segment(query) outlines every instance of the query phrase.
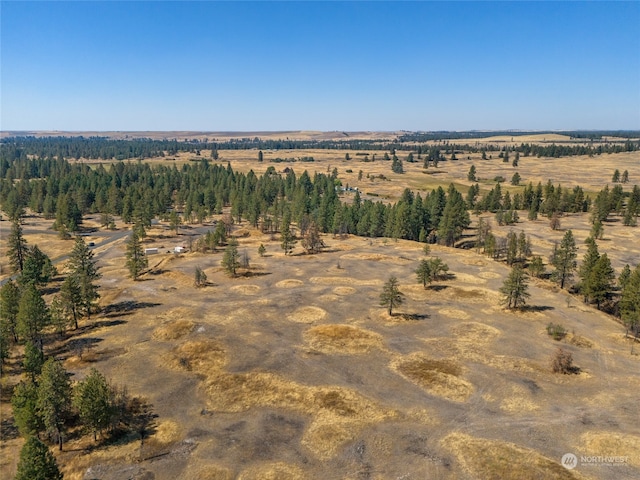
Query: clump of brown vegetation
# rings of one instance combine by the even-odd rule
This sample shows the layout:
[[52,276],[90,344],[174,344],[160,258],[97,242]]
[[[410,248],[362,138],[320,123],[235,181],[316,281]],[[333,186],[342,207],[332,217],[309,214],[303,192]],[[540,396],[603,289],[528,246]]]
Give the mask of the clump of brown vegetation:
[[369,351],[373,348],[378,348],[382,346],[382,340],[380,335],[376,333],[356,327],[348,325],[322,325],[310,328],[305,334],[305,338],[311,347],[326,353],[365,353]]
[[551,368],[554,373],[558,373],[567,374],[575,373],[578,369],[573,364],[573,358],[571,352],[558,348],[553,355],[551,361]]
[[[551,478],[562,480],[573,480],[583,478],[578,474],[565,468],[560,464],[532,450],[520,447],[511,443],[472,437],[458,432],[447,435],[442,441],[443,446],[452,452],[463,467],[474,478],[510,480],[519,480],[523,478]],[[522,472],[527,472],[524,477]]]
[[462,368],[456,361],[448,359],[434,359],[428,358],[420,354],[415,354],[395,362],[392,366],[396,371],[409,380],[416,383],[430,393],[454,401],[466,401],[473,391],[473,385],[461,378],[462,372]]

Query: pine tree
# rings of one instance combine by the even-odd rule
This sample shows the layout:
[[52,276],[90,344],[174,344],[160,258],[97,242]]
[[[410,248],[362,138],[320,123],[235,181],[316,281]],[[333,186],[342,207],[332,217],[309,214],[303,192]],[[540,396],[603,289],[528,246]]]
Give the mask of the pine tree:
[[28,248],[25,260],[24,260],[22,273],[19,278],[20,284],[26,284],[33,281],[36,285],[46,285],[57,273],[57,272],[49,257],[40,250],[36,244],[32,248]]
[[73,404],[77,411],[84,426],[93,433],[94,441],[97,441],[97,434],[109,427],[114,411],[111,399],[111,389],[105,377],[93,367],[86,378],[75,386],[73,394]]
[[324,242],[321,237],[317,224],[315,222],[311,222],[305,233],[302,240],[301,245],[307,253],[312,254],[318,253],[325,246]]
[[70,382],[66,371],[60,363],[51,358],[44,364],[38,383],[37,411],[42,419],[45,427],[48,432],[56,436],[60,451],[62,450],[63,442],[63,432],[67,421],[71,412],[71,404],[72,392]]
[[98,286],[93,283],[102,277],[98,271],[97,262],[93,257],[93,251],[89,248],[81,237],[77,237],[67,266],[70,270],[70,275],[74,276],[80,290],[81,306],[82,313],[90,317],[91,311],[95,302],[100,296],[97,291]]
[[621,272],[618,279],[618,284],[621,290],[624,290],[630,278],[631,274],[631,270],[629,264],[626,264],[622,271]]
[[391,276],[388,280],[383,287],[383,291],[380,296],[380,306],[388,306],[388,314],[392,316],[392,310],[403,303],[404,294],[399,290],[397,277]]
[[7,239],[7,255],[9,259],[9,262],[15,272],[22,273],[28,250],[27,243],[24,238],[21,224],[19,219],[12,221],[11,231]]
[[49,322],[49,312],[44,300],[35,286],[31,283],[25,287],[20,299],[17,317],[17,332],[20,337],[37,345],[42,349],[42,330]]
[[590,281],[592,280],[591,273],[600,257],[597,245],[593,237],[589,237],[584,241],[587,246],[587,251],[584,256],[582,262],[578,271],[578,275],[581,281],[580,285],[580,289],[584,296],[584,300],[585,302],[589,301],[591,288]]
[[577,249],[573,235],[571,230],[567,230],[558,248],[557,244],[551,258],[551,263],[556,269],[553,273],[553,278],[560,283],[560,287],[564,289],[565,283],[573,277],[573,273],[576,269],[577,264],[576,260],[577,256]]
[[58,467],[55,458],[47,446],[36,437],[30,435],[21,450],[15,480],[62,480],[63,476]]
[[78,330],[78,321],[79,311],[82,306],[82,293],[76,277],[72,275],[68,275],[65,279],[60,288],[60,301],[63,313],[73,319],[74,328]]
[[468,181],[470,181],[474,182],[477,180],[476,175],[476,167],[473,165],[471,165],[467,177]]
[[430,263],[428,259],[424,259],[420,262],[416,272],[417,278],[419,283],[422,283],[424,288],[426,289],[428,283],[432,282],[432,278],[430,268]]
[[136,232],[133,230],[126,244],[126,265],[131,277],[134,281],[138,279],[141,274],[148,266],[148,261],[139,238]]
[[606,253],[604,253],[596,262],[591,271],[588,280],[586,294],[587,297],[596,302],[597,307],[599,310],[601,306],[613,289],[615,278],[615,273],[613,269]]
[[196,266],[195,273],[194,285],[198,288],[205,286],[207,282],[207,277],[203,270],[198,266]]
[[452,183],[448,189],[447,200],[438,227],[438,234],[446,246],[453,246],[455,242],[462,234],[463,230],[469,226],[470,220],[463,197],[455,188]]
[[231,238],[224,252],[222,260],[222,265],[226,272],[231,276],[235,276],[237,270],[240,266],[238,249],[237,248],[238,244],[236,238]]
[[523,307],[526,303],[526,299],[529,298],[527,277],[524,271],[520,265],[515,265],[512,269],[508,277],[505,281],[499,291],[503,294],[503,301],[507,306],[508,309],[519,308]]
[[289,224],[285,222],[283,225],[281,232],[281,246],[287,256],[292,250],[297,242],[295,238],[291,232]]
[[532,259],[528,267],[530,274],[535,277],[540,278],[545,274],[545,268],[541,256],[536,256],[532,258]]
[[11,280],[10,280],[0,288],[0,325],[8,331],[14,342],[18,342],[17,327],[17,317],[19,309],[20,297],[20,292],[18,286]]
[[36,383],[36,378],[40,375],[45,361],[43,353],[33,342],[27,340],[24,352],[23,369],[29,376],[30,380],[34,383]]
[[623,289],[619,305],[621,317],[624,323],[634,336],[640,335],[640,266],[636,266],[628,278]]
[[258,249],[258,252],[260,257],[264,257],[266,253],[266,249],[262,243],[261,243]]
[[22,381],[15,387],[11,400],[13,415],[15,423],[21,435],[25,437],[32,435],[38,435],[44,428],[36,406],[38,393],[36,384],[30,380]]

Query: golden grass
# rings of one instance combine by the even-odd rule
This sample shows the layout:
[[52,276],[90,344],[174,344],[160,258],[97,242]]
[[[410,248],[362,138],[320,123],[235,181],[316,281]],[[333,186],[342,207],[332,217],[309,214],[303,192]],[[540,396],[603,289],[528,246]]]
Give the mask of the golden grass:
[[257,285],[237,285],[229,288],[229,290],[235,292],[248,296],[252,296],[256,295],[261,291],[261,287]]
[[566,338],[567,338],[567,342],[573,345],[584,348],[593,348],[595,344],[589,339],[583,336],[574,334],[568,334]]
[[206,465],[189,468],[185,474],[185,478],[197,480],[233,480],[234,476],[232,472],[227,468],[214,465]]
[[356,293],[356,289],[352,287],[342,286],[340,286],[333,289],[333,293],[337,295],[344,296],[352,295],[352,294]]
[[180,369],[192,370],[207,375],[213,375],[223,367],[226,362],[226,357],[224,348],[217,342],[212,340],[202,340],[198,341],[188,341],[176,347],[169,355],[168,362],[172,367]]
[[177,441],[182,432],[178,424],[171,420],[163,420],[157,424],[155,432],[151,438],[153,441],[162,445],[166,445]]
[[483,288],[469,288],[456,286],[458,287],[450,287],[444,290],[443,291],[443,295],[453,301],[467,303],[479,304],[500,305],[500,295],[495,291]]
[[311,283],[323,285],[337,285],[354,286],[352,285],[361,286],[380,286],[383,284],[383,280],[379,279],[371,279],[361,280],[350,277],[337,277],[312,277],[309,279]]
[[412,262],[410,260],[403,258],[381,254],[353,253],[349,253],[341,256],[340,259],[359,260],[372,261],[403,265]]
[[238,475],[238,480],[305,480],[307,477],[302,470],[298,466],[281,462],[272,462],[250,467],[242,472]]
[[546,457],[533,450],[524,448],[511,443],[473,437],[462,433],[455,432],[448,435],[441,440],[441,444],[454,455],[463,468],[474,478],[481,478],[485,480],[504,480],[541,479],[574,480],[584,478],[576,472],[565,468],[561,464]]
[[501,334],[500,330],[488,325],[476,322],[465,322],[456,325],[450,330],[456,335],[460,341],[470,342],[477,345],[480,344],[484,345],[485,344],[492,341]]
[[[211,408],[226,412],[238,412],[245,411],[253,407],[289,408],[313,416],[312,424],[303,437],[303,443],[316,455],[321,458],[327,458],[335,454],[340,446],[367,425],[379,422],[396,414],[383,408],[352,390],[335,386],[325,387],[309,386],[290,381],[271,373],[249,373],[237,374],[221,373],[208,381],[206,388]],[[350,432],[349,437],[345,436],[344,431]]]
[[279,288],[295,288],[300,287],[304,285],[304,282],[300,280],[294,279],[286,279],[276,283],[275,286]]
[[307,306],[296,309],[292,314],[290,314],[287,318],[292,321],[300,323],[314,323],[323,319],[326,317],[327,313],[325,310],[319,307],[311,306]]
[[304,338],[309,346],[324,353],[350,353],[355,354],[366,353],[375,348],[382,348],[382,337],[377,333],[349,325],[322,325],[311,328],[304,333]]
[[529,395],[526,389],[517,385],[512,385],[509,394],[510,396],[504,398],[500,405],[501,410],[510,413],[517,413],[530,412],[538,410],[540,407],[529,399]]
[[418,385],[429,393],[452,401],[465,402],[473,392],[473,385],[460,377],[463,372],[462,366],[453,359],[435,359],[429,358],[419,353],[415,353],[405,357],[400,358],[392,362],[391,368],[408,380]]
[[483,279],[492,279],[503,278],[501,277],[503,276],[498,273],[490,271],[483,271],[478,274],[479,277]]
[[624,456],[628,457],[628,462],[633,465],[640,466],[640,436],[619,433],[615,432],[597,431],[593,431],[581,435],[581,453],[586,456]]
[[190,320],[182,319],[166,323],[155,329],[151,337],[156,340],[175,340],[188,334],[195,328],[195,323]]

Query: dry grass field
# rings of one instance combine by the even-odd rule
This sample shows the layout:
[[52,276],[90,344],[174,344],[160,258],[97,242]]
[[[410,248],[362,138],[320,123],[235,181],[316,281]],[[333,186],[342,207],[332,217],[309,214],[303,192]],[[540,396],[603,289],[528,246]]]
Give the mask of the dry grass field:
[[[185,242],[196,226],[173,236],[157,225],[144,246],[158,246],[161,253],[150,257],[150,271],[136,282],[126,277],[123,237],[101,246],[106,234],[100,229],[91,236],[102,273],[100,305],[105,309],[68,340],[86,345],[84,352],[59,350],[67,369],[79,380],[93,366],[134,395],[145,396],[157,416],[151,437],[142,446],[135,436],[95,449],[89,436],[70,438],[62,453],[55,453],[67,479],[379,479],[640,479],[640,424],[638,420],[638,393],[640,389],[640,355],[632,355],[621,324],[545,281],[531,281],[529,309],[513,313],[502,308],[498,291],[510,268],[471,251],[433,246],[431,253],[449,265],[452,277],[423,289],[413,273],[423,256],[420,244],[401,240],[325,237],[327,252],[305,256],[299,246],[285,258],[278,240],[254,231],[239,238],[239,250],[250,253],[251,273],[230,279],[220,267],[221,254],[163,253]],[[337,168],[344,183],[394,199],[408,186],[419,191],[450,183],[467,186],[466,174],[472,162],[483,179],[505,173],[501,160],[463,159],[441,163],[437,173],[423,171],[421,163],[406,164],[403,176],[391,173],[389,162],[345,161],[345,151],[277,152],[278,157],[313,155],[316,163],[268,163],[275,152],[265,152],[265,163],[257,163],[257,152],[221,152],[221,160],[240,170],[293,167],[297,172]],[[525,182],[547,180],[597,191],[608,182],[614,169],[628,170],[631,184],[640,182],[639,155],[621,154],[594,158],[546,159],[523,158],[518,169]],[[22,440],[12,432],[8,392],[18,379],[15,355],[1,384],[2,441],[0,445],[0,479],[13,477]],[[617,271],[626,263],[637,264],[640,257],[640,230],[609,222],[599,251],[608,253]],[[43,219],[27,218],[26,238],[55,259],[67,253],[73,242],[58,239]],[[564,231],[552,232],[545,221],[524,221],[513,227],[531,235],[534,253],[546,256]],[[382,285],[391,274],[397,277],[406,300],[391,317],[378,303]],[[581,464],[572,471],[561,466],[560,459],[567,452],[582,456],[625,456],[623,464]],[[552,374],[548,362],[559,345],[572,353],[579,372],[571,375]],[[587,214],[562,217],[562,229],[571,228],[580,243],[590,228]],[[557,342],[545,332],[548,322],[559,323],[571,333]],[[209,282],[203,289],[192,286],[196,265],[204,270]],[[367,180],[366,174],[385,174],[390,180]],[[9,275],[1,245],[2,279]],[[263,258],[256,252],[261,243],[268,249]],[[506,234],[508,228],[494,225],[494,231]],[[3,237],[9,222],[1,221]],[[235,230],[251,230],[242,223]]]

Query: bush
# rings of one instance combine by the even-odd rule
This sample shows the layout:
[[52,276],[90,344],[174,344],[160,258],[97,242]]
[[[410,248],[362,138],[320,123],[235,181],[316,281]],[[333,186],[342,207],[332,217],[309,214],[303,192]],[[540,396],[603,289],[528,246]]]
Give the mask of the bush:
[[572,354],[560,348],[552,355],[551,365],[552,371],[556,373],[568,374],[576,372],[576,367],[573,366],[573,361]]
[[553,339],[558,341],[562,339],[566,336],[567,332],[565,328],[561,325],[550,322],[546,328],[548,334],[553,337]]
[[499,183],[504,182],[506,181],[505,177],[501,176],[497,176],[492,180]]

